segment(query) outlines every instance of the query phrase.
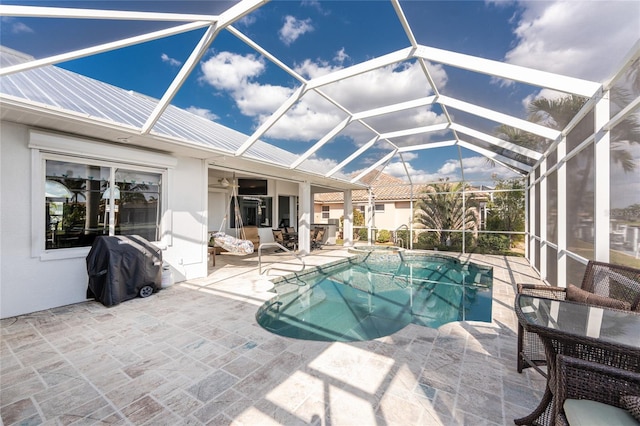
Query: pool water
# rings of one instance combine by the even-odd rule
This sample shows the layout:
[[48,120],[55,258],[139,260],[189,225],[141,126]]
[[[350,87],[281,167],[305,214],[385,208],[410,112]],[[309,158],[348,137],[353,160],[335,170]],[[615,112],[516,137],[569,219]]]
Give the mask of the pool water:
[[377,256],[366,256],[328,267],[320,268],[315,272],[284,279],[275,285],[277,296],[265,303],[256,315],[259,325],[278,335],[309,340],[334,341],[356,341],[373,339],[395,333],[411,323],[434,328],[453,321],[469,320],[491,322],[492,269],[478,266],[472,263],[460,263],[457,259],[440,256],[419,256],[403,254]]

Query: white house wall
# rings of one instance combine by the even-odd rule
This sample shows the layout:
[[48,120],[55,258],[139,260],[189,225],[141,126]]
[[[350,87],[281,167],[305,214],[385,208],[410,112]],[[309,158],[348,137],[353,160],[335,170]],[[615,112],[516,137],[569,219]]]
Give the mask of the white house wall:
[[203,160],[180,157],[176,168],[171,171],[170,175],[168,203],[169,208],[165,214],[171,221],[171,243],[163,255],[173,267],[173,271],[177,281],[188,279],[204,277],[207,273],[207,257],[206,246],[202,243],[206,240],[208,231],[207,208],[207,166]]
[[[45,260],[46,256],[35,256],[31,239],[38,240],[32,233],[32,216],[37,213],[32,208],[32,151],[28,146],[31,132],[27,126],[3,121],[0,126],[0,203],[2,210],[0,217],[0,251],[2,255],[2,267],[0,271],[0,317],[4,318],[85,301],[88,279],[86,268],[86,256],[90,247],[77,249],[75,257]],[[176,167],[168,172],[169,181],[167,187],[166,209],[163,218],[164,244],[163,257],[172,267],[176,281],[205,276],[207,272],[206,248],[203,242],[207,232],[206,209],[206,168],[201,160],[178,158]]]

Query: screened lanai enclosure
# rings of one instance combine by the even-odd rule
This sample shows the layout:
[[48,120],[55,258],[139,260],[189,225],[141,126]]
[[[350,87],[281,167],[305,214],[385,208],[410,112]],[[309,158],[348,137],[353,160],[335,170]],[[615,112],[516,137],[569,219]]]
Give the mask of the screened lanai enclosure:
[[[402,204],[402,217],[386,229],[403,232],[403,244],[416,248],[490,252],[498,245],[504,253],[520,251],[552,286],[580,280],[589,259],[640,267],[640,2],[591,2],[586,10],[580,2],[563,3],[387,1],[363,2],[196,1],[164,2],[35,2],[6,0],[0,5],[2,45],[0,75],[2,120],[111,142],[117,147],[136,146],[158,153],[197,154],[218,177],[263,176],[312,185],[301,191],[297,229],[308,229],[313,195],[339,193],[342,198],[344,243],[350,245],[354,227],[367,228],[366,239],[374,240],[376,206],[384,200]],[[366,193],[363,224],[356,224],[351,213],[355,191]],[[162,199],[162,173],[142,169],[153,182],[154,200]],[[52,115],[66,120],[67,125],[53,124]],[[113,171],[104,178],[115,185],[117,178]],[[589,15],[603,18],[589,26]],[[116,199],[107,197],[102,212]],[[152,215],[162,216],[156,201]],[[393,183],[375,181],[391,175]],[[481,26],[476,20],[488,16]]]

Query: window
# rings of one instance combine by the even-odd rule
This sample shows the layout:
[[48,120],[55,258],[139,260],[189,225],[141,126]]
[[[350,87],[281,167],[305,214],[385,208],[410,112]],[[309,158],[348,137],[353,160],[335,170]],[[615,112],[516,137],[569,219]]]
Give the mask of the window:
[[236,208],[236,200],[232,196],[230,205],[229,224],[230,228],[235,228],[240,225],[236,220],[236,216],[240,216],[243,226],[271,227],[273,223],[272,220],[272,197],[246,196],[237,196],[237,211]]
[[128,168],[121,168],[109,163],[86,160],[69,160],[45,159],[45,224],[45,249],[50,250],[91,246],[97,235],[138,235],[150,241],[160,240],[161,196],[162,173]]
[[375,204],[375,211],[378,212],[384,212],[385,210],[385,204],[379,203],[381,204]]
[[322,206],[322,217],[323,219],[327,219],[330,218],[330,207],[328,206]]

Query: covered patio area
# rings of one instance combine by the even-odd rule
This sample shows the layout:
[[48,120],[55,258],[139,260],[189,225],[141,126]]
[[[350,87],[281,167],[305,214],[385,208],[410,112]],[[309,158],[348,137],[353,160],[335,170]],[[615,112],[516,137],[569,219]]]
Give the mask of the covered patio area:
[[[264,278],[257,274],[257,257],[220,255],[208,277],[175,284],[146,299],[134,299],[109,309],[96,302],[81,303],[2,320],[1,418],[4,424],[146,424],[151,425],[210,424],[266,425],[271,424],[376,424],[399,425],[415,424],[442,425],[466,424],[505,425],[530,412],[543,392],[545,380],[531,369],[520,375],[515,370],[517,321],[512,308],[516,282],[539,282],[539,277],[524,258],[461,254],[459,258],[494,267],[493,322],[460,322],[447,324],[436,330],[411,324],[393,335],[370,341],[347,343],[313,342],[280,337],[265,331],[255,321],[255,311],[273,294],[265,291]],[[344,248],[323,248],[304,258],[309,266],[324,264],[348,255]],[[274,266],[297,269],[298,265],[281,257]],[[272,275],[283,273],[274,269]]]

